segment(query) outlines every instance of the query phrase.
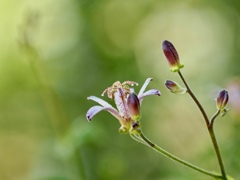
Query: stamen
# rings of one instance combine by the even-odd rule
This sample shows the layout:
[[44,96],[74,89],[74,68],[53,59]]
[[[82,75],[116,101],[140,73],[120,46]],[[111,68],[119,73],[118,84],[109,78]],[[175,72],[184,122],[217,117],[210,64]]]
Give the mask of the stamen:
[[101,94],[103,97],[106,92],[108,96],[108,97],[112,99],[114,98],[114,93],[117,92],[117,91],[120,87],[124,93],[124,97],[126,98],[127,96],[131,91],[129,87],[130,86],[134,86],[134,85],[138,86],[138,83],[137,83],[133,81],[125,81],[122,83],[119,81],[115,81],[117,82],[113,83],[113,85],[104,90],[102,94]]

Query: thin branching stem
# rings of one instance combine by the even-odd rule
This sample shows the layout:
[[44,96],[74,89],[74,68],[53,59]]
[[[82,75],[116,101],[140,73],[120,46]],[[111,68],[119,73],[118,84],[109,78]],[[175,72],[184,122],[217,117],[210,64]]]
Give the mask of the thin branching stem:
[[199,172],[206,175],[210,176],[217,179],[221,179],[223,177],[220,175],[218,175],[214,173],[208,171],[198,167],[179,158],[170,153],[158,146],[152,142],[141,132],[139,135],[134,135],[130,134],[133,139],[150,147],[154,150],[163,155],[171,159],[172,160],[177,162],[189,168]]
[[227,178],[225,170],[222,159],[221,155],[216,138],[213,128],[213,125],[214,121],[219,114],[220,112],[219,110],[212,118],[210,122],[209,119],[206,113],[201,104],[196,97],[190,88],[185,79],[180,71],[178,71],[178,73],[180,77],[185,85],[187,89],[187,91],[194,101],[198,107],[202,114],[206,123],[208,131],[210,135],[213,146],[217,157],[220,168],[222,174],[222,178],[223,180],[227,180]]
[[216,118],[218,117],[221,111],[219,109],[212,117],[210,121],[209,128],[214,128],[210,126],[213,126],[214,123]]
[[208,128],[212,141],[214,148],[216,151],[217,156],[219,163],[219,164],[221,168],[222,176],[226,179],[227,179],[223,163],[220,152],[218,145],[217,140],[215,136],[213,125],[215,120],[219,115],[220,114],[220,110],[219,110],[212,116],[214,117],[212,117],[210,122],[211,122]]
[[185,80],[185,79],[180,71],[178,73],[183,82],[187,89],[187,91],[194,101],[200,110],[203,116],[207,126],[208,127],[210,123],[207,115],[201,104],[198,100],[194,94]]

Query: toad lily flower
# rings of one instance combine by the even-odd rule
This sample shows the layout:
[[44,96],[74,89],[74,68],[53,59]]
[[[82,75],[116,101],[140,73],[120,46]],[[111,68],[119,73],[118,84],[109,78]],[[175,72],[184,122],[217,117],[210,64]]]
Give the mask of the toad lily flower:
[[134,89],[128,86],[139,85],[135,82],[131,81],[126,81],[122,83],[118,81],[114,83],[111,87],[107,88],[102,94],[102,97],[106,92],[110,99],[114,99],[117,109],[116,109],[111,105],[102,99],[99,98],[94,96],[91,96],[86,99],[91,100],[92,100],[100,104],[101,106],[97,105],[92,107],[88,110],[86,114],[86,117],[90,122],[93,117],[94,116],[101,111],[107,111],[113,115],[114,117],[118,119],[121,125],[120,129],[119,130],[120,133],[128,133],[130,129],[134,124],[138,123],[138,122],[140,118],[140,107],[144,97],[152,95],[156,95],[160,96],[160,91],[155,89],[147,90],[149,91],[144,92],[149,82],[153,80],[152,78],[148,78],[143,85],[137,95],[134,93]]

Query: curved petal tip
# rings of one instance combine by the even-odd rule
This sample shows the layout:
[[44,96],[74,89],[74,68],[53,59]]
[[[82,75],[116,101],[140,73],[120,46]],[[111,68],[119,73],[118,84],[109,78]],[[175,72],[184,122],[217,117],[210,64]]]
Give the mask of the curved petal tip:
[[107,109],[105,107],[99,106],[94,106],[92,107],[87,111],[86,116],[87,120],[90,121],[91,121],[91,120],[93,117],[94,116],[101,111]]

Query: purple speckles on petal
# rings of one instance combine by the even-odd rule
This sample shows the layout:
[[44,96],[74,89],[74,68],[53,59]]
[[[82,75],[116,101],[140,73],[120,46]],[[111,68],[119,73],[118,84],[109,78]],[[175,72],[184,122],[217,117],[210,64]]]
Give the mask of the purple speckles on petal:
[[[91,100],[92,100],[100,104],[100,106],[94,106],[89,109],[86,114],[86,117],[88,121],[92,121],[90,120],[97,114],[102,111],[107,111],[111,114],[117,119],[118,119],[121,125],[124,129],[124,132],[128,132],[128,131],[131,127],[132,123],[140,120],[140,106],[142,101],[145,96],[156,95],[160,96],[160,91],[153,89],[145,91],[149,83],[149,82],[153,80],[152,78],[148,78],[144,83],[140,90],[138,94],[138,96],[134,93],[134,89],[129,87],[130,86],[137,85],[137,83],[133,81],[125,81],[122,83],[119,81],[115,82],[112,86],[106,89],[103,93],[108,93],[108,97],[115,100],[116,109],[110,104],[104,100],[95,96],[90,96],[86,99]],[[122,133],[122,128],[121,131]]]

